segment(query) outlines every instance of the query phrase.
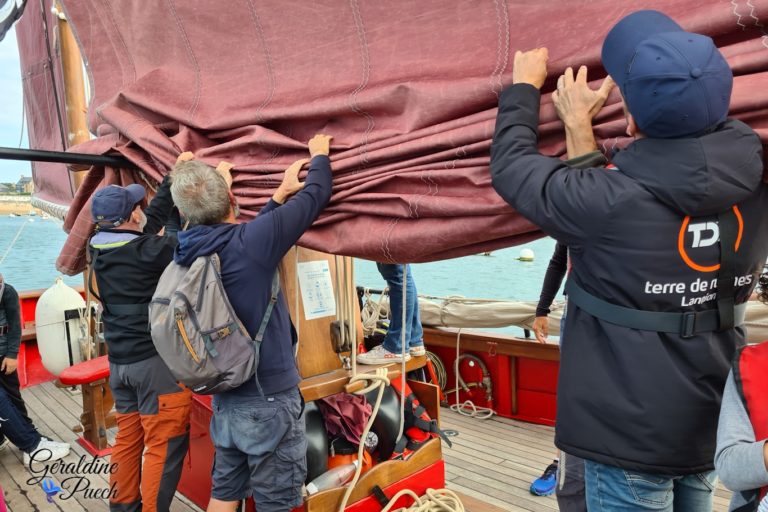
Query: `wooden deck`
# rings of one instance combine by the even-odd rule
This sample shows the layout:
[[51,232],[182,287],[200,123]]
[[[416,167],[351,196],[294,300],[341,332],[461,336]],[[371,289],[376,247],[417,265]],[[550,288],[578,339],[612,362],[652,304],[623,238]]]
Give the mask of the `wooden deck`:
[[[546,497],[533,496],[529,491],[530,484],[555,459],[554,428],[495,417],[489,420],[477,420],[461,416],[454,412],[443,409],[441,413],[441,428],[458,430],[459,436],[451,438],[454,448],[442,447],[447,469],[447,487],[472,497],[476,497],[503,510],[510,511],[552,512],[559,509],[554,496]],[[718,512],[727,512],[731,493],[720,486],[716,492],[713,511]]]
[[[447,487],[465,496],[465,505],[470,512],[520,511],[547,512],[558,510],[554,497],[534,497],[527,491],[530,484],[554,458],[553,429],[501,418],[478,420],[466,418],[443,408],[441,412],[442,428],[458,431],[459,435],[452,438],[454,448],[442,447],[446,463]],[[86,498],[81,492],[70,499],[48,503],[40,485],[30,485],[26,482],[33,475],[23,468],[21,454],[12,446],[0,452],[0,483],[4,490],[10,512],[62,511],[67,512],[92,512],[109,510],[105,500]],[[72,451],[64,462],[77,463],[81,455],[88,455],[75,441],[76,435],[70,430],[78,421],[81,405],[81,396],[55,387],[51,382],[22,391],[32,417],[42,434],[72,443]],[[172,506],[173,512],[190,512],[200,510],[178,494]],[[729,498],[728,491],[719,488],[715,500],[715,511],[726,511]],[[92,489],[107,490],[108,484],[104,474],[90,477]],[[114,429],[109,434],[110,440],[114,440]]]

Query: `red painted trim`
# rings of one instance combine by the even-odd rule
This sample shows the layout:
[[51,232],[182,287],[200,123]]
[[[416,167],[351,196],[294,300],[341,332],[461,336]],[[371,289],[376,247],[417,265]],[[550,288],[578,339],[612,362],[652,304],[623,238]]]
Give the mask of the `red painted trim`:
[[86,439],[82,437],[78,437],[77,442],[79,444],[89,453],[95,457],[103,457],[111,454],[113,449],[111,446],[104,449],[99,449],[92,443]]

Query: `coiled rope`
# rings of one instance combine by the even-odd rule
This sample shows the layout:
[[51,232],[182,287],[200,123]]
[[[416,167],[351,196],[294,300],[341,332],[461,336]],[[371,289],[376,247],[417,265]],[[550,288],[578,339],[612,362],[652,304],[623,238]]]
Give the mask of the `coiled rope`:
[[477,406],[469,399],[462,403],[459,403],[460,377],[460,369],[459,365],[461,333],[462,329],[459,328],[456,341],[456,349],[455,380],[456,384],[455,393],[455,397],[456,403],[450,406],[451,410],[456,412],[461,415],[481,420],[490,419],[496,412],[490,408]]

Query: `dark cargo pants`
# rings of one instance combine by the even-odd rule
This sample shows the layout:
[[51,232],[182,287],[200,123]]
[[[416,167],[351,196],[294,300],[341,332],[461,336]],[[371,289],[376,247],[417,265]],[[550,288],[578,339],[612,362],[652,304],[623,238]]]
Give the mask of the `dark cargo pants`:
[[118,431],[110,462],[116,465],[116,469],[110,476],[110,487],[116,491],[110,502],[110,510],[114,512],[168,512],[181,475],[182,467],[189,443],[189,417],[192,394],[188,389],[176,382],[166,365],[158,355],[149,359],[129,364],[110,364],[110,385],[115,401],[117,415]]

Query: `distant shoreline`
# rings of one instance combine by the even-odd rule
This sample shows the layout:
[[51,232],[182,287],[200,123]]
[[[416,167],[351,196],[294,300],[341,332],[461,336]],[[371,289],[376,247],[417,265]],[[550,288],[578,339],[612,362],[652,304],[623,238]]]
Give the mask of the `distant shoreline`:
[[36,215],[40,215],[43,213],[40,209],[36,208],[31,205],[31,196],[4,195],[0,195],[0,216],[7,216],[11,214],[22,215],[28,215],[30,211],[34,211]]

